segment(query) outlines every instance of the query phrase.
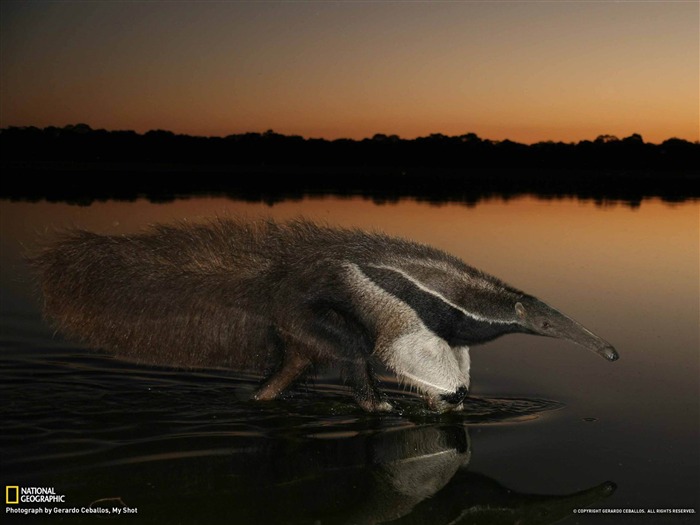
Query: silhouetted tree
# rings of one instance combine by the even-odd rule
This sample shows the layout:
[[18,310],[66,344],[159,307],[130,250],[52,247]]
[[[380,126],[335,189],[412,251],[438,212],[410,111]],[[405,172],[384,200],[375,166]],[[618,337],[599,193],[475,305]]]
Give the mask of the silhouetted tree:
[[636,133],[621,140],[613,135],[600,135],[593,141],[588,140],[573,144],[549,141],[528,145],[508,140],[498,142],[480,138],[475,132],[453,137],[437,133],[411,140],[403,139],[396,135],[376,134],[370,139],[359,140],[341,139],[336,140],[314,139],[279,134],[270,129],[262,133],[247,133],[218,137],[196,137],[181,135],[165,130],[153,130],[143,134],[127,131],[92,130],[88,124],[75,124],[63,128],[11,127],[0,130],[0,143],[2,162],[61,161],[85,162],[154,163],[186,163],[194,165],[208,165],[326,167],[395,168],[403,172],[413,169],[433,169],[440,168],[465,171],[499,169],[515,169],[598,170],[602,169],[658,171],[671,170],[696,170],[700,162],[700,145],[673,137],[659,145],[645,143],[641,135]]

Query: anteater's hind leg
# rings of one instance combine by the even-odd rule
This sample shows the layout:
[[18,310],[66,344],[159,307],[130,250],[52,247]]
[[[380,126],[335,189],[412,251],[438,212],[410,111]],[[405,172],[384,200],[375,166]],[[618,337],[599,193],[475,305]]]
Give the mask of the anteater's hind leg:
[[322,300],[309,303],[309,311],[298,310],[286,326],[294,326],[294,330],[278,328],[271,340],[279,355],[283,356],[282,366],[252,397],[256,400],[269,400],[274,399],[293,382],[314,365],[324,363],[340,366],[343,378],[352,389],[354,397],[360,407],[369,412],[390,411],[393,407],[381,398],[370,363],[373,346],[370,335],[361,323],[340,304]]
[[262,387],[253,394],[252,399],[259,401],[268,401],[274,399],[297,379],[310,367],[311,363],[308,358],[294,353],[285,355],[282,367],[271,377],[264,383]]

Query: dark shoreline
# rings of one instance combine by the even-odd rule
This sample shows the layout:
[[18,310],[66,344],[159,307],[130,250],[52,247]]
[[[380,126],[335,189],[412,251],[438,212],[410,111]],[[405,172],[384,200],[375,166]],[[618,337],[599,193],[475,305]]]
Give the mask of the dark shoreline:
[[408,198],[435,203],[459,202],[473,204],[488,198],[509,199],[528,195],[546,199],[573,198],[601,203],[620,202],[634,207],[649,197],[673,203],[700,198],[700,170],[672,170],[663,172],[638,170],[480,169],[363,167],[281,166],[250,166],[221,164],[81,162],[26,162],[13,161],[2,163],[3,182],[0,188],[0,198],[23,201],[59,201],[86,205],[96,200],[134,200],[140,198],[162,202],[197,196],[222,196],[245,201],[274,203],[311,196],[362,196],[380,203]]
[[0,139],[3,179],[0,198],[19,200],[52,200],[88,204],[94,200],[146,198],[156,202],[196,196],[222,196],[249,201],[271,203],[317,195],[338,196],[360,196],[382,203],[408,198],[436,203],[453,202],[472,204],[488,198],[512,198],[529,195],[545,198],[575,198],[603,203],[622,202],[636,207],[644,198],[659,198],[670,203],[700,198],[700,145],[672,137],[660,144],[645,143],[638,133],[622,139],[609,135],[575,143],[545,142],[528,145],[507,140],[494,142],[471,133],[458,136],[432,135],[410,139],[379,134],[367,139],[316,139],[282,135],[273,132],[240,134],[223,137],[195,137],[155,129],[141,135],[132,131],[95,130],[85,123],[62,127],[0,129]]

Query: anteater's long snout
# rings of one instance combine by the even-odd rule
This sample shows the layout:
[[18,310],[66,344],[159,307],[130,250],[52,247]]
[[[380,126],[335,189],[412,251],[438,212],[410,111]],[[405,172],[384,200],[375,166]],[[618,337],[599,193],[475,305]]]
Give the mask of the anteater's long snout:
[[589,349],[609,361],[615,361],[620,357],[612,345],[569,317],[536,298],[528,297],[523,303],[519,302],[515,304],[515,310],[518,320],[524,328],[526,332],[539,335],[567,340]]
[[567,317],[562,315],[557,331],[558,332],[555,336],[563,339],[567,339],[596,353],[602,357],[610,361],[615,361],[620,358],[615,348],[608,342],[596,335],[586,328],[575,321]]

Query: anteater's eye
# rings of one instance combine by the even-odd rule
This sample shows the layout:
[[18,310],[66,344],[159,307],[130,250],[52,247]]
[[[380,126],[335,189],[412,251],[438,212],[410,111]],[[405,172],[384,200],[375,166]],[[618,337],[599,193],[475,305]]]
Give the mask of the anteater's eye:
[[541,325],[542,329],[549,329],[550,327],[550,323],[546,321],[543,321]]

